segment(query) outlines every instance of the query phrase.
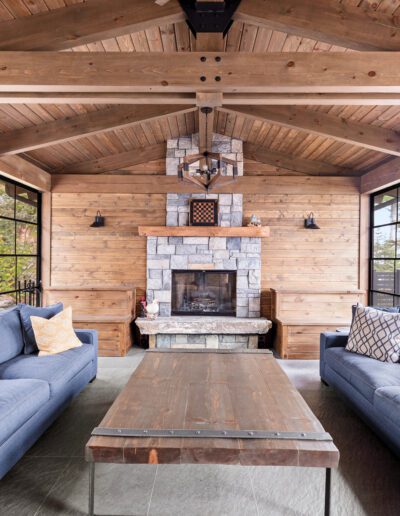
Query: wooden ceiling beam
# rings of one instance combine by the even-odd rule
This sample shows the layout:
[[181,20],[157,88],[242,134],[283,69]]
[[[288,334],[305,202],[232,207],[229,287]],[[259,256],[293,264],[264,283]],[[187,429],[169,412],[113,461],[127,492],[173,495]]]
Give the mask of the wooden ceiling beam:
[[[171,192],[182,193],[199,193],[199,188],[193,184],[179,181],[177,176],[119,175],[81,175],[78,182],[76,175],[60,175],[52,175],[52,193],[136,193],[167,193]],[[238,177],[235,182],[230,177],[221,178],[221,182],[215,187],[214,193],[272,194],[277,193],[298,194],[307,184],[307,190],[318,196],[322,191],[327,195],[340,192],[346,195],[359,193],[359,177],[316,177],[254,176],[250,177]]]
[[165,5],[160,6],[148,0],[113,0],[111,5],[109,0],[90,0],[83,3],[79,3],[56,9],[47,12],[1,22],[0,27],[0,50],[19,50],[23,51],[36,50],[62,50],[101,40],[144,30],[150,27],[180,22],[185,20],[185,16],[177,0],[172,0]]
[[[196,102],[196,93],[116,93],[108,92],[86,93],[50,93],[27,92],[23,93],[7,92],[0,92],[0,104],[123,104],[127,105],[144,104],[169,104],[192,105]],[[400,93],[387,94],[373,93],[353,93],[347,94],[333,93],[301,94],[279,93],[246,93],[242,94],[228,93],[224,94],[220,93],[221,100],[218,105],[232,106],[237,105],[327,105],[338,105],[342,106],[357,105],[362,106],[366,105],[375,106],[382,105],[389,106],[400,105]]]
[[359,176],[357,172],[347,168],[317,161],[304,159],[285,153],[269,149],[244,142],[243,147],[243,152],[244,158],[253,160],[273,166],[307,175],[319,176],[323,175],[334,176]]
[[166,143],[161,143],[124,152],[96,159],[65,166],[55,170],[51,173],[68,174],[102,174],[114,171],[120,171],[122,169],[164,158],[166,157]]
[[340,4],[335,0],[327,0],[322,2],[318,0],[242,0],[234,16],[235,20],[316,40],[358,50],[385,50],[396,51],[400,50],[400,27],[395,15],[380,12],[367,6],[361,8]]
[[[218,92],[198,92],[196,96],[196,104],[199,108],[198,112],[199,132],[199,152],[203,153],[206,151],[212,151],[213,134],[215,118],[215,108],[222,105],[222,94]],[[203,112],[204,109],[211,109],[210,113]]]
[[225,54],[188,52],[174,53],[126,53],[2,52],[0,56],[0,91],[17,92],[29,91],[46,92],[164,92],[168,93],[206,91],[218,91],[229,93],[400,93],[400,52],[329,53],[272,53],[268,54],[230,53]]
[[195,107],[167,105],[159,106],[154,105],[130,106],[118,106],[77,116],[45,123],[36,126],[15,130],[2,134],[0,141],[0,155],[16,154],[40,148],[81,138],[86,136],[130,126],[172,115],[187,113],[196,109]]
[[[199,125],[199,151],[201,154],[207,151],[211,152],[212,150],[213,133],[215,114],[215,108],[210,108],[200,107],[198,111]],[[210,110],[209,113],[205,113],[206,108]]]
[[395,158],[380,165],[365,174],[361,176],[361,185],[360,189],[362,194],[370,194],[385,188],[387,188],[400,182],[400,158]]
[[224,52],[225,42],[224,37],[222,33],[197,33],[195,41],[195,45],[196,51]]
[[19,156],[0,156],[0,174],[43,192],[49,192],[51,189],[51,175],[37,166]]
[[319,112],[291,106],[268,107],[256,106],[236,106],[232,108],[222,107],[218,109],[224,112],[278,125],[289,128],[304,131],[315,135],[327,137],[349,144],[393,155],[400,156],[400,133],[393,130],[357,122]]

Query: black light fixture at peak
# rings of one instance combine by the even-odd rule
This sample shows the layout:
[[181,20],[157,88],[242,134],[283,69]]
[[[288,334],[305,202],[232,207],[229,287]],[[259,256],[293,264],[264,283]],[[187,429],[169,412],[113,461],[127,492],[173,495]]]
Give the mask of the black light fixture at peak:
[[307,217],[304,221],[304,227],[307,229],[320,229],[320,227],[316,224],[313,212],[309,213]]
[[104,227],[105,225],[105,218],[101,215],[100,211],[97,211],[94,221],[90,226],[91,227]]
[[178,0],[187,17],[186,21],[192,33],[196,36],[197,33],[221,33],[225,35],[229,30],[233,22],[232,18],[241,0],[217,0],[213,1],[207,0]]

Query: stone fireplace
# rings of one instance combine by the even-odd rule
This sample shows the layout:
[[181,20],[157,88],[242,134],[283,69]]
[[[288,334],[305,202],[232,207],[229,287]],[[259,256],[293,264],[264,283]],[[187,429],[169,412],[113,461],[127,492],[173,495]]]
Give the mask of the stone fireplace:
[[[147,301],[158,299],[160,306],[160,317],[169,317],[179,315],[205,316],[227,315],[239,318],[260,318],[261,260],[261,238],[247,237],[212,236],[211,227],[209,236],[147,236]],[[222,228],[239,227],[243,226],[243,194],[226,194],[204,193],[182,194],[172,192],[167,194],[166,217],[166,227],[189,226],[189,207],[191,199],[218,199],[218,225]],[[190,137],[169,140],[167,146],[166,175],[177,175],[178,165],[185,156],[198,152],[197,134]],[[239,175],[243,175],[243,165],[242,142],[222,135],[214,135],[212,150],[239,162]],[[186,339],[184,335],[157,335],[157,346],[173,346],[176,341],[202,345],[208,343],[204,335],[188,335]],[[218,335],[219,347],[247,347],[248,337],[241,335],[227,335],[225,330],[224,335]],[[221,298],[221,292],[234,296],[234,301],[231,305]],[[222,286],[220,293],[213,283],[220,282],[222,278],[230,281]],[[227,166],[226,175],[233,174]],[[226,308],[218,309],[218,302]],[[217,336],[213,335],[214,344]]]
[[184,315],[188,316],[192,315],[207,316],[236,316],[236,271],[226,271],[210,270],[202,271],[198,270],[188,271],[176,271],[172,270],[172,315]]

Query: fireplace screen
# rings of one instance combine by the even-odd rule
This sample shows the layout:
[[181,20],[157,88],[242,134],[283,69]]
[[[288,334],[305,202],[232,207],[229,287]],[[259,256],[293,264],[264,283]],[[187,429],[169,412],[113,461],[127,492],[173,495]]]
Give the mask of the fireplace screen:
[[213,271],[172,271],[172,315],[193,315],[236,316],[236,271]]

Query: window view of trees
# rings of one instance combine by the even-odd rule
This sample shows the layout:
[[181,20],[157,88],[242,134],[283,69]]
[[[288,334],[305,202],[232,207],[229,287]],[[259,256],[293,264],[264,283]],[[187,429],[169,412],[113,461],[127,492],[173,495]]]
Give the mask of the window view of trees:
[[14,304],[25,297],[24,291],[28,285],[38,285],[39,235],[38,229],[39,213],[39,193],[5,179],[0,178],[0,310]]
[[399,188],[395,187],[388,190],[376,193],[372,197],[373,211],[372,210],[371,239],[372,244],[371,269],[371,300],[372,304],[387,307],[400,305],[400,247],[397,242],[400,241],[399,194]]

